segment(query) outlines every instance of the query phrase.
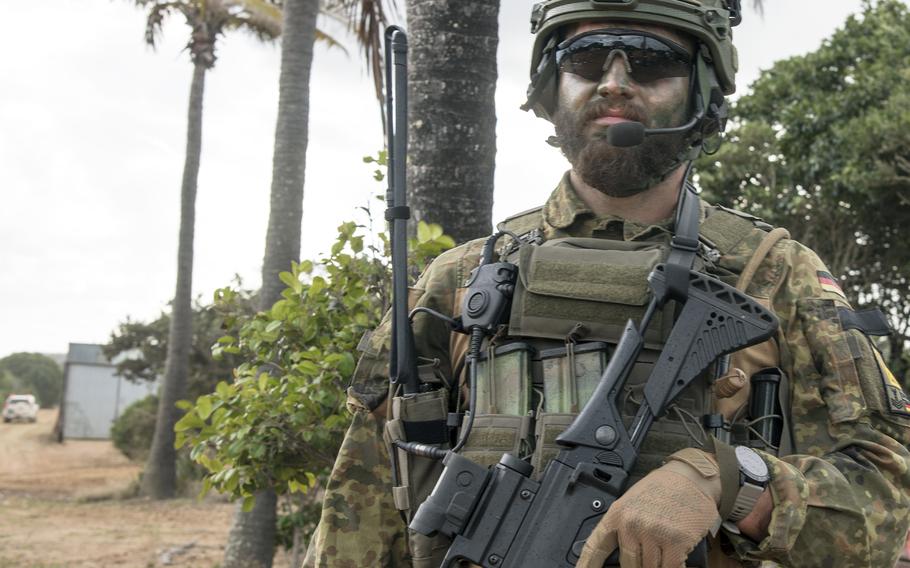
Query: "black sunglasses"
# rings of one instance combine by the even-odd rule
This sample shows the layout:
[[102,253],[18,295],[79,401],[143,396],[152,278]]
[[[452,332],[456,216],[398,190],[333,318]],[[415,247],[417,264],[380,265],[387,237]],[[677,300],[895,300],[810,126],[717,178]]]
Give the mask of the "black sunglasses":
[[593,30],[568,39],[557,46],[555,53],[557,65],[560,71],[577,75],[589,81],[598,81],[603,77],[608,59],[617,49],[625,54],[632,79],[638,83],[643,84],[670,77],[689,77],[692,67],[692,58],[684,47],[669,40],[644,31],[612,30]]

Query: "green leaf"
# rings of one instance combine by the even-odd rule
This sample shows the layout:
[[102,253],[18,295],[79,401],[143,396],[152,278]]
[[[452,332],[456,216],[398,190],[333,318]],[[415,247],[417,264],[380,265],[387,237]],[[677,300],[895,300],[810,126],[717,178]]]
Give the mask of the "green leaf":
[[292,289],[296,291],[300,288],[301,284],[299,280],[295,276],[289,272],[279,272],[279,279],[287,286]]
[[207,455],[203,453],[198,456],[195,461],[205,467],[207,470],[212,471],[211,461]]
[[252,495],[244,497],[243,502],[242,508],[243,512],[248,513],[252,510],[255,504],[255,496]]
[[174,427],[175,432],[183,432],[192,429],[200,429],[205,426],[205,422],[199,418],[199,417],[194,411],[190,411],[177,421]]
[[353,355],[349,352],[343,352],[341,359],[338,363],[338,369],[339,373],[346,377],[350,376],[354,371],[356,364]]
[[230,396],[230,386],[224,381],[219,381],[216,386],[215,392],[222,398],[225,399]]
[[310,488],[314,487],[317,483],[317,479],[315,475],[311,472],[307,471],[305,474],[308,484]]
[[198,495],[197,494],[197,499],[201,501],[209,492],[212,488],[211,481],[209,477],[205,477],[202,483],[202,487]]
[[206,420],[211,415],[212,409],[212,402],[210,396],[202,396],[197,399],[196,407],[196,411],[199,416],[200,420]]
[[320,276],[315,276],[311,283],[309,293],[310,297],[318,295],[325,289],[326,285],[326,281]]
[[269,375],[267,373],[263,373],[259,375],[258,382],[258,387],[259,391],[264,392],[267,390],[268,383],[269,379]]
[[430,228],[428,224],[423,221],[419,221],[417,229],[417,239],[419,243],[424,243],[432,240]]
[[186,411],[190,410],[193,406],[192,402],[191,402],[187,400],[178,400],[175,404],[175,406],[179,409]]

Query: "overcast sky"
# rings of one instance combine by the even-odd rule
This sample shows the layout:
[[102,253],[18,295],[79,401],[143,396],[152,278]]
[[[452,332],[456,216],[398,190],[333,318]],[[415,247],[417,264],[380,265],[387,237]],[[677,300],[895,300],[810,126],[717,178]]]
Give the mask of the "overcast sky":
[[[19,351],[66,352],[68,342],[105,342],[120,320],[156,318],[174,294],[179,201],[191,66],[184,50],[188,30],[178,18],[168,24],[157,52],[148,48],[143,41],[144,13],[125,0],[47,0],[4,3],[4,30],[0,37],[0,328],[0,356]],[[208,74],[205,93],[202,158],[197,201],[194,291],[207,299],[239,273],[249,287],[258,287],[268,210],[280,50],[277,44],[265,45],[243,34],[221,39],[216,68]],[[360,158],[377,152],[383,145],[378,107],[355,46],[346,53],[320,46],[316,53],[311,90],[310,142],[306,175],[302,257],[313,258],[329,247],[339,223],[355,217],[355,210],[382,189]],[[494,219],[541,204],[557,182],[567,163],[543,141],[552,133],[548,124],[518,109],[526,89],[530,42],[528,19],[531,0],[502,0],[497,98],[498,142]],[[739,94],[773,61],[813,50],[862,4],[860,0],[767,0],[764,19],[750,11],[734,34],[740,55]]]

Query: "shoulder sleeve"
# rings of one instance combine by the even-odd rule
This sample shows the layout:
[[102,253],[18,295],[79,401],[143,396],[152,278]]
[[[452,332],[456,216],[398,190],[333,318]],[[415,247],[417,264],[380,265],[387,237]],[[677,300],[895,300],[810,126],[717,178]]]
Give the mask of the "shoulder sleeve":
[[768,537],[757,546],[741,538],[732,538],[741,557],[756,560],[772,560],[794,568],[814,566],[893,566],[905,541],[910,520],[910,454],[905,446],[910,442],[910,412],[903,416],[888,405],[886,368],[870,339],[861,330],[845,327],[841,314],[853,310],[837,283],[815,253],[794,241],[785,241],[776,252],[782,254],[786,265],[771,304],[782,322],[778,338],[784,369],[791,381],[790,414],[796,453],[778,458],[766,455],[772,471],[771,490],[775,505]]
[[[449,316],[457,315],[457,290],[463,286],[473,268],[478,264],[484,240],[476,240],[444,252],[427,267],[414,286],[409,288],[409,310],[419,306],[430,308]],[[361,353],[348,393],[349,397],[349,408],[358,405],[373,411],[384,401],[388,393],[389,355],[391,344],[391,312],[387,312],[378,327],[364,336],[358,348]],[[426,314],[417,314],[412,322],[418,356],[426,360],[438,360],[440,369],[447,379],[451,378],[452,358],[450,354],[450,330],[444,323]]]
[[395,568],[408,566],[406,528],[392,500],[390,464],[382,439],[380,423],[372,414],[359,410],[346,434],[327,484],[319,524],[311,540],[303,568],[343,568],[355,566],[381,566]]
[[[311,542],[304,565],[308,568],[345,568],[355,566],[381,566],[393,568],[411,566],[407,556],[407,531],[392,498],[391,468],[378,413],[372,413],[388,395],[388,373],[391,327],[391,315],[387,313],[378,327],[363,338],[359,346],[361,354],[348,394],[348,407],[355,416],[345,436],[327,484],[320,522]],[[430,264],[409,292],[409,307],[425,306],[450,316],[456,315],[456,293],[478,261],[483,242],[474,241],[443,253]],[[424,314],[418,314],[413,321],[416,350],[423,360],[438,358],[442,373],[451,373],[450,332],[445,323]]]

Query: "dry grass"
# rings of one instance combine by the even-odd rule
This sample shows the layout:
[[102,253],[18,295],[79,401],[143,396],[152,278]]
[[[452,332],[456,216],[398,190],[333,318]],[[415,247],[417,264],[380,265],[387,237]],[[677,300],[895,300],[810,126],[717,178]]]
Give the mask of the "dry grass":
[[130,494],[141,468],[124,457],[107,441],[76,440],[57,445],[50,435],[56,415],[54,410],[41,410],[36,424],[0,424],[0,568],[109,567],[145,568],[166,565],[161,562],[170,556],[170,566],[216,567],[221,560],[234,509],[232,504],[215,500],[176,499],[162,502],[122,497]]

